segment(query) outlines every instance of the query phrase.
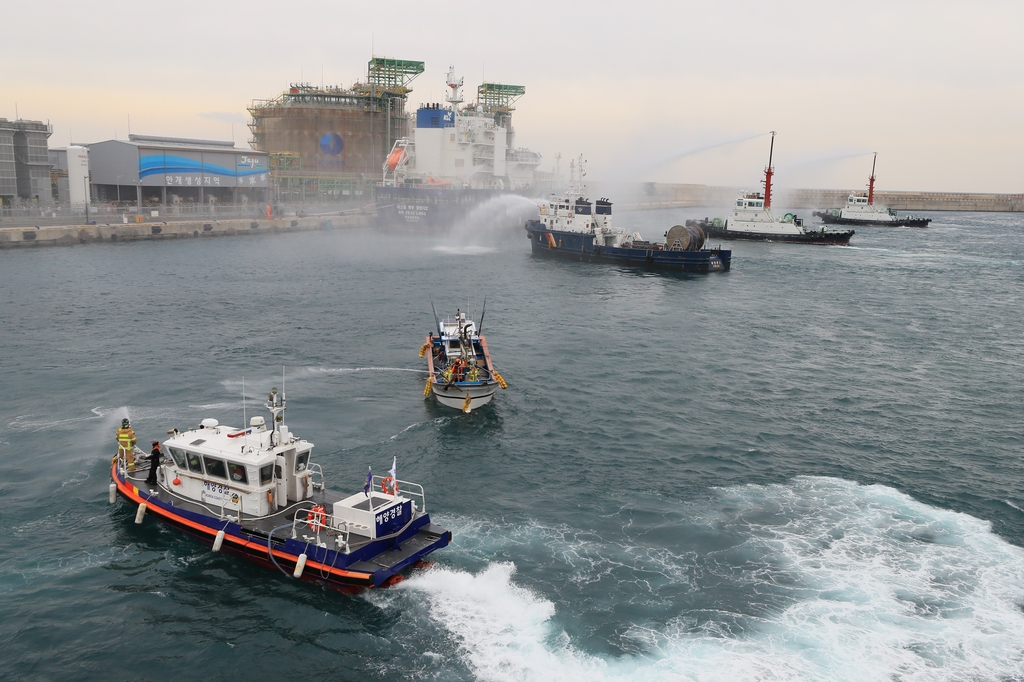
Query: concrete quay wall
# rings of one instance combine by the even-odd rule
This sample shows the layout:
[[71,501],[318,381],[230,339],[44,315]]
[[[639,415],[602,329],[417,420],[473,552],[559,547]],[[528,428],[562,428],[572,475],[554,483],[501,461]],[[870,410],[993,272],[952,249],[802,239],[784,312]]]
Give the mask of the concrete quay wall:
[[[974,211],[1015,212],[1024,211],[1024,194],[995,194],[973,193],[876,191],[875,202],[893,209],[903,211]],[[851,190],[791,190],[781,192],[780,202],[791,208],[840,208],[844,206]]]
[[184,221],[71,226],[47,226],[35,228],[0,228],[0,248],[24,248],[108,242],[203,238],[244,235],[271,234],[340,228],[367,227],[372,223],[374,217],[363,215],[348,215],[324,217],[284,218],[269,220]]

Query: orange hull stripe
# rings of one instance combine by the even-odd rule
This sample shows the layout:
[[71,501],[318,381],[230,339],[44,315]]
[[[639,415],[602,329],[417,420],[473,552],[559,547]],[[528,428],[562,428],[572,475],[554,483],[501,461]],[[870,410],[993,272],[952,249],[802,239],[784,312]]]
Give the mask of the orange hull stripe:
[[[173,519],[177,522],[198,531],[215,537],[217,532],[207,526],[201,525],[181,516],[172,513],[161,507],[150,507],[148,501],[140,496],[136,487],[123,482],[116,476],[116,467],[112,465],[112,475],[119,490],[129,498],[139,504],[147,503],[147,510],[151,510],[158,515]],[[310,561],[305,565],[325,571],[337,576],[359,580],[370,580],[373,575],[360,572],[354,572],[336,568],[318,562]],[[225,540],[246,549],[257,549],[262,553],[267,552],[262,545],[225,534]],[[288,559],[294,559],[292,555],[276,550],[272,550],[277,557]]]

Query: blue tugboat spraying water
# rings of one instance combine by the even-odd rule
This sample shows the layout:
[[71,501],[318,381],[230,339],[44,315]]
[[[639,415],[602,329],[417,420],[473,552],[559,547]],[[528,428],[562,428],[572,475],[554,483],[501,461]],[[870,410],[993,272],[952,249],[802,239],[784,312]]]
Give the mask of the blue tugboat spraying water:
[[[602,197],[592,204],[584,195],[582,186],[573,182],[570,191],[563,197],[552,196],[540,204],[538,217],[526,222],[525,226],[534,255],[556,257],[580,261],[610,263],[689,273],[707,273],[730,270],[731,250],[705,248],[706,234],[700,227],[677,225],[666,232],[664,243],[645,241],[638,232],[629,233],[611,226],[612,202]],[[577,164],[570,164],[573,181],[584,174],[582,157]]]

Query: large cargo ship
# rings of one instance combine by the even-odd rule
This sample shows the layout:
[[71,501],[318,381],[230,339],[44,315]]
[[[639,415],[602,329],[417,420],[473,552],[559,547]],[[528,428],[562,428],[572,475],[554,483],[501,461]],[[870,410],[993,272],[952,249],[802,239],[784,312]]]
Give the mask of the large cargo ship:
[[540,154],[515,146],[515,133],[511,120],[515,101],[526,92],[523,86],[492,83],[478,85],[476,103],[464,104],[462,92],[463,78],[456,78],[453,66],[447,76],[446,107],[438,103],[422,105],[417,111],[412,136],[396,140],[383,165],[382,182],[374,189],[379,222],[384,227],[404,226],[439,229],[449,227],[473,208],[499,196],[512,193],[527,194],[533,192],[535,173],[541,159]]

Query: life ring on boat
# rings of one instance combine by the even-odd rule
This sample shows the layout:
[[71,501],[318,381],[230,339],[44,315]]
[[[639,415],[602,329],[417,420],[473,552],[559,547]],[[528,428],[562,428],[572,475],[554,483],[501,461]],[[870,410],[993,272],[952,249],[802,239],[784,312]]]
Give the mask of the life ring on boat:
[[326,511],[324,506],[318,504],[307,512],[307,525],[317,533],[325,527]]
[[[383,478],[381,482],[382,492],[393,495],[397,495],[399,491],[399,487],[397,481],[394,481],[391,476],[386,476],[388,477]],[[389,487],[390,486],[394,489],[389,491]]]

